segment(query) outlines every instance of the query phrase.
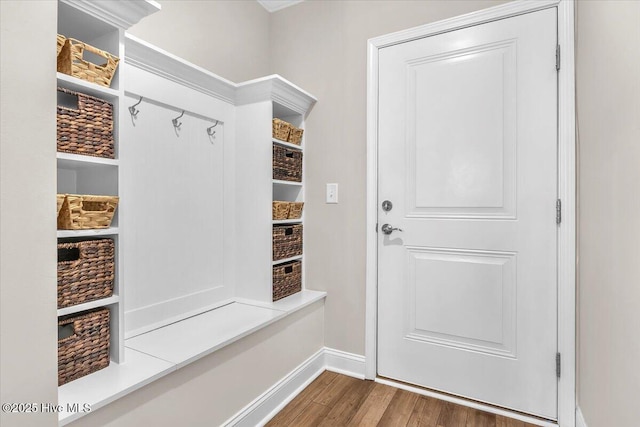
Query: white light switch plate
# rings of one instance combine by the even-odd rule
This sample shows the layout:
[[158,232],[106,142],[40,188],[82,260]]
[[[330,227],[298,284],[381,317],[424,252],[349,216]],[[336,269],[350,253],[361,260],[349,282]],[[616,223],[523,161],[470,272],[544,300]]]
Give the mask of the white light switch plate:
[[336,183],[330,183],[326,184],[326,203],[331,204],[337,204],[338,202],[338,184]]

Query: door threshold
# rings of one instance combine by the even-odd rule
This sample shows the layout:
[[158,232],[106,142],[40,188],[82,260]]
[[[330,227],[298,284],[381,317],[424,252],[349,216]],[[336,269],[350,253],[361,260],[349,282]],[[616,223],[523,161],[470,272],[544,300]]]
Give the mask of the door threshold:
[[445,401],[502,416],[519,420],[531,424],[544,427],[558,427],[557,421],[547,419],[505,408],[474,400],[457,396],[444,392],[426,388],[390,378],[380,376],[376,376],[375,382],[394,387],[418,394]]

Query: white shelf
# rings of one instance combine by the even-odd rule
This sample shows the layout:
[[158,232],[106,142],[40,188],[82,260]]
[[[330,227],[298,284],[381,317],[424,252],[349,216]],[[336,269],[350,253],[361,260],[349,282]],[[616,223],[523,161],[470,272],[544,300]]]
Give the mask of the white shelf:
[[301,182],[290,181],[282,180],[278,180],[274,179],[272,180],[273,184],[277,185],[296,186],[300,187],[304,184]]
[[[61,386],[58,389],[58,403],[66,410],[58,414],[59,426],[65,425],[91,412],[82,412],[82,404],[89,404],[92,412],[176,370],[176,365],[160,359],[125,347],[125,363],[119,364],[113,362],[106,368]],[[79,412],[67,412],[71,405],[80,403]]]
[[61,316],[75,313],[95,308],[109,305],[114,304],[119,302],[119,295],[113,295],[113,296],[106,298],[101,299],[60,309],[57,310],[57,316]]
[[302,260],[303,256],[304,255],[298,255],[296,256],[278,260],[276,261],[272,261],[272,265],[277,265],[292,261],[298,260]]
[[267,303],[251,300],[238,300],[232,303],[200,314],[132,338],[125,340],[125,346],[129,349],[133,349],[176,364],[179,369],[191,363],[263,328],[315,302],[324,299],[327,293],[316,291],[303,291],[274,303]]
[[76,230],[57,230],[57,237],[60,238],[87,237],[92,237],[105,236],[116,235],[120,232],[117,227],[112,227],[105,229],[98,229]]
[[57,75],[57,82],[58,86],[80,92],[106,100],[110,102],[114,102],[118,99],[120,94],[117,90],[101,86],[69,75],[58,72]]
[[279,145],[288,148],[303,151],[303,147],[299,145],[294,144],[274,138],[272,138],[272,142],[277,145]]
[[303,219],[301,218],[297,218],[299,219],[292,219],[276,220],[272,220],[272,222],[274,225],[285,224],[299,224],[303,223]]
[[99,166],[117,167],[120,162],[116,159],[112,159],[80,155],[60,152],[57,152],[57,159],[58,167],[66,169],[81,169]]

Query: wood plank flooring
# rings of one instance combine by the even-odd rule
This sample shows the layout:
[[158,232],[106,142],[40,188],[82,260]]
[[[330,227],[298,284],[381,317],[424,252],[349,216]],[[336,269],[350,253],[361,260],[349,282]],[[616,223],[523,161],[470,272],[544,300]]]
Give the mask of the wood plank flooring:
[[531,424],[421,395],[370,381],[365,381],[327,371],[325,371],[268,423],[266,427],[308,427],[312,426],[325,427],[353,426],[408,427],[537,427]]

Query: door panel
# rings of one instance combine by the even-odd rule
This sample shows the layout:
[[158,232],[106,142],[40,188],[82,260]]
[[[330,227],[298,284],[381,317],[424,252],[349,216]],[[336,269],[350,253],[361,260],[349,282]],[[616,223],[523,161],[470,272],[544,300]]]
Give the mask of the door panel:
[[403,229],[388,235],[380,232],[378,246],[378,374],[384,376],[552,419],[556,419],[557,385],[554,357],[557,350],[555,201],[557,197],[557,76],[555,68],[556,12],[554,8],[383,48],[379,56],[379,201],[392,200],[393,210],[386,212],[379,208],[379,222]]
[[[408,171],[406,179],[411,209],[410,213],[435,215],[447,217],[452,215],[479,216],[486,215],[513,216],[515,182],[515,134],[514,121],[510,116],[515,108],[515,41],[460,50],[448,55],[423,58],[407,63],[407,144],[412,166]],[[470,102],[460,103],[457,93],[463,93]],[[480,102],[484,108],[478,108]]]

